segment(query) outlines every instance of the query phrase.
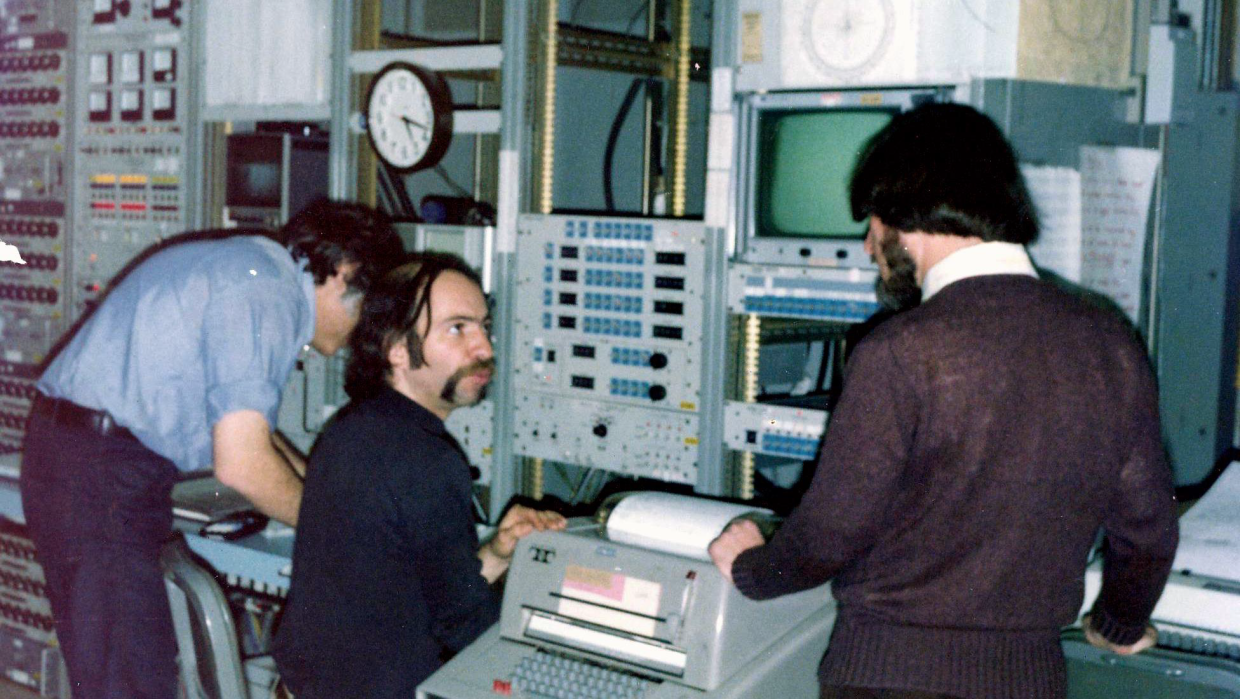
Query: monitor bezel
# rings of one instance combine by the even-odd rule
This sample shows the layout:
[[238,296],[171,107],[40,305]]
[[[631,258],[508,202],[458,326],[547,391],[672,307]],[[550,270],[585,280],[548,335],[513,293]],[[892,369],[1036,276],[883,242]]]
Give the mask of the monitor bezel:
[[[950,101],[953,88],[937,87],[898,88],[754,93],[745,96],[741,103],[739,133],[737,238],[739,259],[749,263],[786,265],[875,269],[875,264],[865,252],[863,238],[851,239],[824,237],[759,237],[756,208],[758,193],[757,169],[761,161],[760,126],[762,118],[772,113],[845,110],[850,111],[866,110],[902,112],[926,101]],[[858,221],[858,230],[867,224]]]

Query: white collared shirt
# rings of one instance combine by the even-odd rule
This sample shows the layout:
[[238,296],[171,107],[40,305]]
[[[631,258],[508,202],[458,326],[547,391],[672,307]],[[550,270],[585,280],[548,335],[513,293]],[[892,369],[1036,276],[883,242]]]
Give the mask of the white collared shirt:
[[927,271],[922,286],[922,302],[926,301],[951,283],[975,276],[1007,274],[1023,275],[1038,278],[1037,273],[1023,245],[1004,242],[986,242],[961,249],[945,257]]

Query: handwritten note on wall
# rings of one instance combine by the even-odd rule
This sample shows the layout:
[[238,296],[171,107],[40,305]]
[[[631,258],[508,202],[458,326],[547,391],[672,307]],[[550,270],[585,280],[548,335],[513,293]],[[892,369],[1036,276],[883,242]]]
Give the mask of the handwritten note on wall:
[[1134,323],[1138,323],[1142,297],[1143,266],[1151,199],[1159,158],[1158,152],[1150,149],[1083,146],[1080,150],[1080,171],[1059,167],[1023,165],[1022,171],[1038,212],[1041,228],[1038,240],[1029,247],[1030,255],[1038,266],[1107,296],[1116,302]]
[[1072,168],[1022,165],[1022,171],[1039,216],[1040,232],[1037,240],[1029,246],[1029,253],[1039,267],[1053,272],[1075,283],[1081,282],[1081,174]]
[[1080,150],[1081,178],[1081,221],[1082,229],[1081,284],[1112,297],[1133,321],[1137,322],[1141,304],[1143,265],[1151,198],[1159,159],[1158,152],[1150,149],[1083,146]]

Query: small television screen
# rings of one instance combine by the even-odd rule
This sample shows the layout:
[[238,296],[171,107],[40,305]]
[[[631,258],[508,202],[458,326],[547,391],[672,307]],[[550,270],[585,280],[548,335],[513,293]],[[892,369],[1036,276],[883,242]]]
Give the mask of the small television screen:
[[860,239],[865,237],[866,224],[853,220],[849,204],[848,184],[859,154],[871,137],[888,124],[897,113],[897,109],[839,109],[769,110],[762,113],[758,125],[758,150],[754,210],[755,237],[762,238]]
[[281,201],[281,173],[283,152],[280,134],[240,134],[229,137],[227,157],[226,204],[233,207],[279,208]]

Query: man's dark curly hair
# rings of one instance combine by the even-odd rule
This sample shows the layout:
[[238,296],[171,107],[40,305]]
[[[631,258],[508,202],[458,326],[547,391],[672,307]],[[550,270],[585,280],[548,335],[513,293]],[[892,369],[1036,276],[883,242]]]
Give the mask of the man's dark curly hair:
[[359,263],[358,268],[348,281],[351,290],[363,293],[379,278],[401,261],[404,255],[403,246],[388,217],[382,213],[360,203],[337,201],[321,198],[301,210],[280,229],[279,240],[296,260],[307,259],[307,270],[313,275],[316,284],[320,284],[337,272],[340,264]]
[[1037,215],[1013,150],[992,119],[968,105],[929,103],[897,116],[865,145],[850,182],[851,211],[856,221],[875,214],[884,224],[900,231],[919,231],[980,238],[987,242],[997,241],[1028,244],[1038,236]]
[[[387,384],[391,368],[387,354],[395,343],[405,341],[413,368],[423,366],[422,345],[423,335],[418,332],[419,322],[429,329],[431,322],[431,287],[441,274],[450,270],[465,276],[481,288],[480,276],[460,257],[448,253],[424,252],[409,255],[403,264],[392,270],[374,285],[363,300],[358,323],[350,337],[350,355],[345,374],[345,390],[354,401],[375,395]],[[426,320],[419,321],[424,311]]]

